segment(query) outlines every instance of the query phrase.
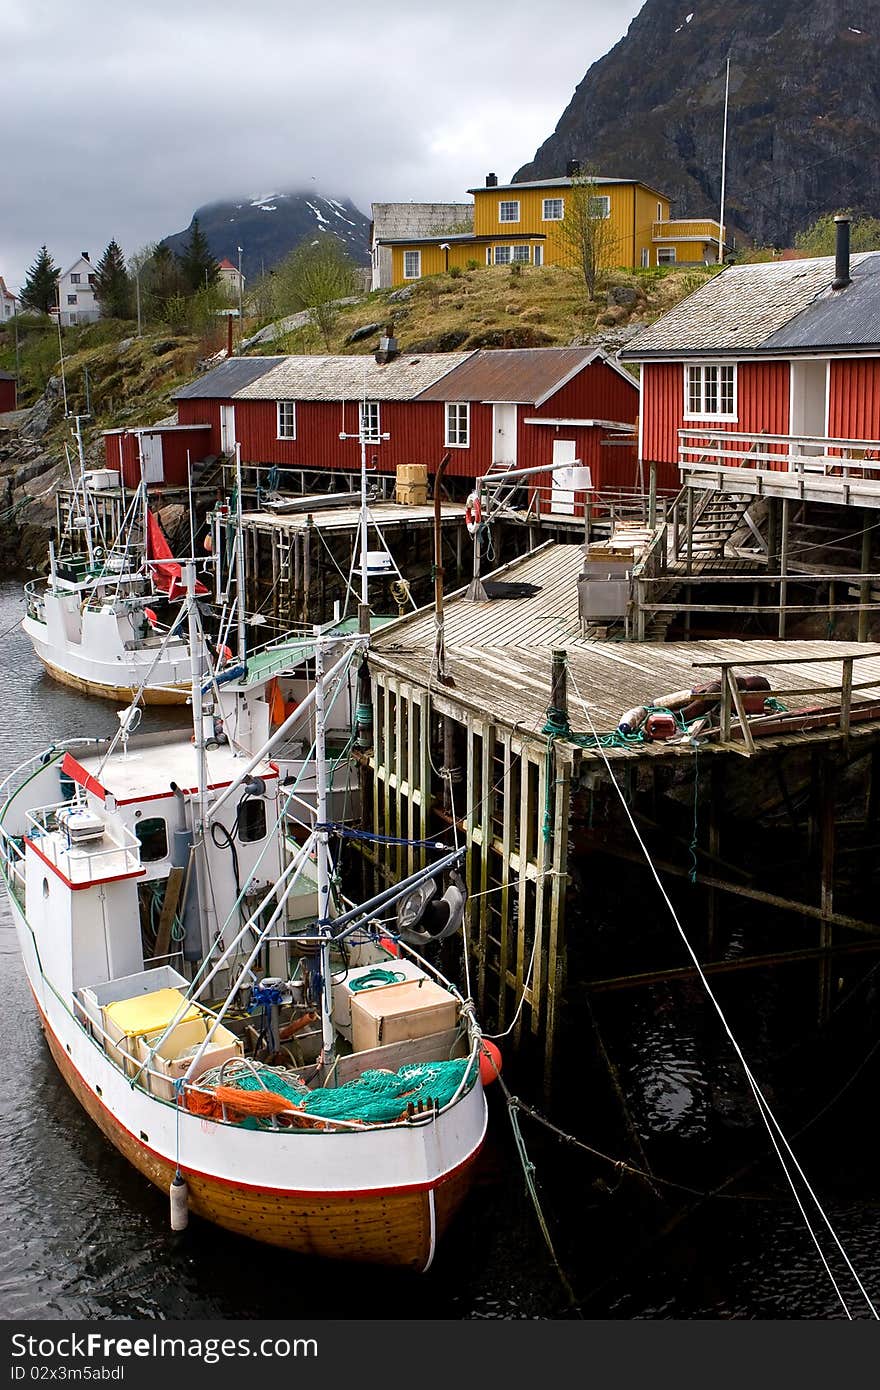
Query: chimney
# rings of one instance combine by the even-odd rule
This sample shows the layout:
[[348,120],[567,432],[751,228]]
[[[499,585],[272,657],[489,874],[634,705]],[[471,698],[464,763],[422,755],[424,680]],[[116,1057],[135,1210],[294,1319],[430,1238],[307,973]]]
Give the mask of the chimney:
[[88,251],[81,251],[81,257],[90,263],[90,259]]
[[486,187],[493,187],[497,186],[498,181],[496,173],[491,172],[486,175]]
[[567,162],[566,167],[566,178],[574,178],[580,175],[580,161],[576,159],[572,159]]
[[385,336],[380,337],[378,349],[375,354],[375,359],[378,365],[386,364],[399,355],[397,341],[394,335],[394,325],[393,321],[386,324]]
[[832,285],[832,289],[839,290],[846,288],[851,282],[850,267],[850,217],[844,213],[834,217],[836,236],[835,261],[835,278]]

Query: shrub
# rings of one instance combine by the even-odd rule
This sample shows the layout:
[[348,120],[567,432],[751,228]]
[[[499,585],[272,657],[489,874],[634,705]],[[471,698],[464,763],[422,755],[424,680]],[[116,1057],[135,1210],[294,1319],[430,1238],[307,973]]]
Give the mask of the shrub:
[[454,265],[449,268],[450,277],[455,278],[460,278],[463,273],[461,266],[457,265]]

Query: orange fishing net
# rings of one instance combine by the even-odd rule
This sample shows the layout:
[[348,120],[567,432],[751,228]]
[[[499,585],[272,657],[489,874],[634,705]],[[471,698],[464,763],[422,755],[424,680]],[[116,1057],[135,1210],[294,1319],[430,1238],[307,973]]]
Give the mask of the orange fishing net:
[[248,1091],[230,1087],[217,1086],[211,1094],[202,1091],[186,1090],[185,1095],[186,1108],[191,1112],[208,1118],[219,1119],[226,1118],[234,1122],[251,1117],[270,1117],[292,1109],[293,1105],[290,1099],[270,1091]]

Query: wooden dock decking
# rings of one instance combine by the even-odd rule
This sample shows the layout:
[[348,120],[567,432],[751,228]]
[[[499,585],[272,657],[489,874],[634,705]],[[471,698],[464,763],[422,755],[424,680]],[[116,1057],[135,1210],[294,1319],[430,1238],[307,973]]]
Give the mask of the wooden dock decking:
[[[444,632],[448,672],[455,684],[447,687],[438,680],[433,652],[435,631],[434,610],[426,609],[389,625],[373,643],[371,663],[429,690],[438,710],[455,705],[523,734],[539,735],[545,722],[550,690],[551,650],[564,648],[568,658],[570,723],[578,733],[611,733],[627,709],[662,701],[662,696],[710,681],[722,674],[713,664],[737,662],[737,674],[748,674],[755,662],[774,690],[785,691],[785,703],[792,711],[828,702],[827,687],[842,685],[844,660],[857,657],[853,702],[880,700],[880,647],[861,643],[825,641],[715,640],[674,643],[642,643],[586,640],[581,636],[577,602],[577,577],[583,568],[584,547],[550,544],[494,573],[497,581],[534,585],[532,595],[472,602],[459,593],[446,604]],[[606,751],[615,758],[693,754],[691,745],[659,742]],[[834,727],[809,733],[783,732],[759,739],[758,750],[816,738],[840,736]],[[877,724],[859,724],[851,733]]]

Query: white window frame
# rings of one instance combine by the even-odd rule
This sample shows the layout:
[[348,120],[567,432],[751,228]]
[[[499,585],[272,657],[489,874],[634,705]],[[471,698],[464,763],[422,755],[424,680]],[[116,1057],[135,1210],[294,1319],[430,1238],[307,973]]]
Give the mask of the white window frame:
[[77,293],[70,294],[70,292],[67,296],[67,305],[76,305],[78,301]]
[[80,273],[71,273],[69,278],[71,285],[79,285],[81,282],[81,277]]
[[[604,220],[609,218],[611,210],[610,207],[611,202],[610,195],[606,195],[590,194],[588,204],[588,213],[590,217]],[[594,206],[597,204],[604,204],[604,211],[600,210]]]
[[[512,245],[496,245],[493,249],[493,263],[496,265],[508,265],[512,264]],[[506,253],[499,260],[499,253]]]
[[658,201],[657,206],[657,221],[661,223],[664,219],[663,215],[663,207],[662,203]]
[[511,264],[531,264],[530,247],[526,244],[516,244],[511,247]]
[[365,444],[377,444],[381,442],[380,404],[378,401],[359,402],[359,435]]
[[[445,409],[445,446],[452,448],[470,448],[470,427],[469,402],[446,402]],[[464,412],[463,425],[461,412]]]
[[[519,200],[509,200],[500,200],[498,204],[498,223],[509,224],[519,223],[521,219],[521,206]],[[504,209],[515,209],[515,215],[505,216]]]
[[[403,255],[403,278],[406,280],[413,280],[421,278],[421,250],[404,250]],[[410,257],[416,257],[416,272],[413,274],[408,271],[407,264]]]
[[650,263],[650,247],[643,247],[641,251],[641,268],[648,268]]
[[487,245],[486,250],[486,264],[490,266],[493,262],[493,249],[491,245]]
[[[684,420],[738,421],[738,370],[736,362],[706,362],[685,363],[683,378],[684,400]],[[730,372],[730,391],[723,391],[721,374]],[[730,409],[721,409],[723,393],[729,397]],[[717,403],[715,409],[707,408],[707,401]]]
[[537,267],[543,265],[543,245],[535,245],[534,249],[533,264]]
[[[542,221],[559,221],[564,220],[564,198],[547,198],[542,200]],[[555,212],[547,212],[550,205],[558,205],[559,211],[557,215]]]
[[296,402],[292,400],[278,400],[276,404],[277,436],[278,440],[296,440]]
[[657,265],[672,264],[676,264],[676,249],[673,245],[672,247],[657,247]]

